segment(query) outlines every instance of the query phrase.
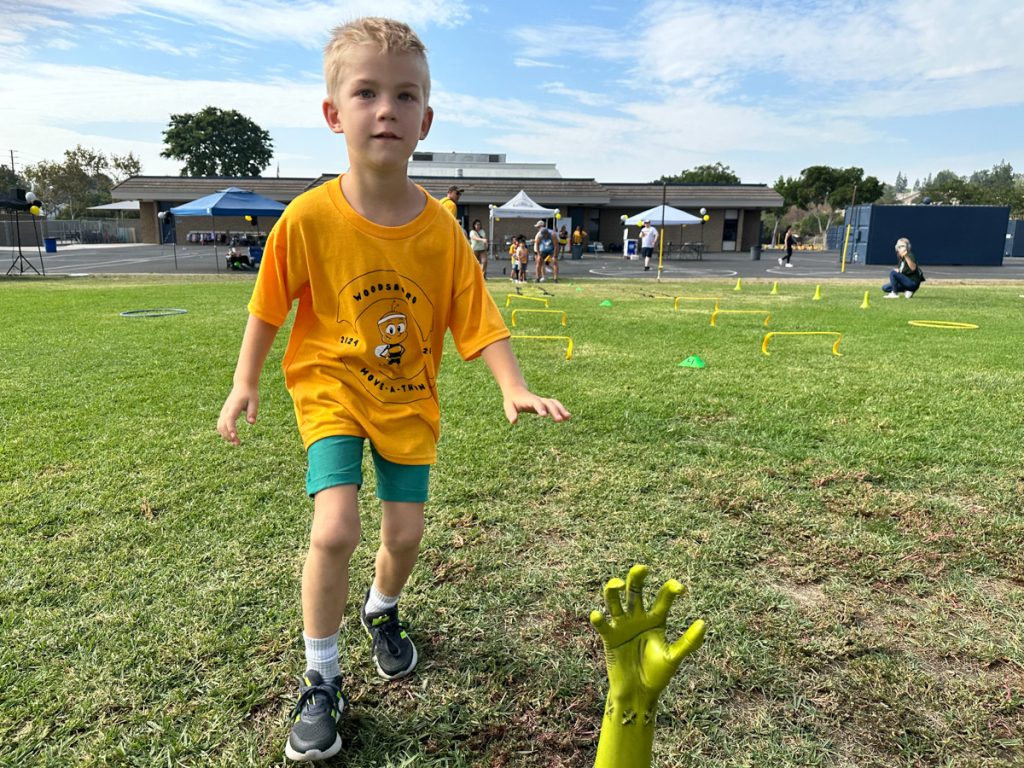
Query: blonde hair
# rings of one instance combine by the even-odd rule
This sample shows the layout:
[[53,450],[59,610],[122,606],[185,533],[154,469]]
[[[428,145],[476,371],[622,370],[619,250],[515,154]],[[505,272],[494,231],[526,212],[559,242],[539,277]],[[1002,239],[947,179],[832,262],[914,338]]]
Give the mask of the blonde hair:
[[324,51],[324,73],[328,96],[333,98],[344,77],[344,66],[347,55],[354,47],[367,44],[376,46],[381,53],[404,53],[418,56],[422,59],[426,73],[426,81],[424,85],[424,99],[429,101],[430,83],[429,67],[426,55],[426,48],[411,27],[402,22],[382,17],[363,17],[334,28]]
[[896,247],[902,244],[906,246],[908,254],[912,252],[911,243],[909,239],[905,237],[900,237],[896,242]]

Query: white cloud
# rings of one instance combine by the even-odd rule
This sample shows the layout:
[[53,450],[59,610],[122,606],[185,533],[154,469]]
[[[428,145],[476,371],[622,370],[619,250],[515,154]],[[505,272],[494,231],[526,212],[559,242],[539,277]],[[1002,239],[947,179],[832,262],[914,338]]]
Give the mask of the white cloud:
[[523,57],[518,57],[514,59],[514,66],[521,68],[565,68],[565,65],[561,65],[546,61],[542,61]]

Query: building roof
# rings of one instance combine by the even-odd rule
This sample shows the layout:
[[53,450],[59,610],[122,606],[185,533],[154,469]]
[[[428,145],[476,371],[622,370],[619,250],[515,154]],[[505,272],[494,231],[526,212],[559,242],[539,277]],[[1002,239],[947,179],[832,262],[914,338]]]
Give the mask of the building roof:
[[143,200],[188,201],[235,186],[287,204],[309,186],[310,178],[271,178],[148,176],[133,176],[114,187],[112,191],[112,198],[116,200]]
[[[502,205],[522,190],[539,204],[548,207],[571,205],[624,208],[650,207],[653,202],[661,203],[662,183],[601,183],[591,178],[481,177],[438,177],[412,176],[412,180],[424,187],[428,193],[439,199],[444,197],[450,185],[457,184],[465,190],[460,203]],[[335,179],[340,174],[330,173],[314,178],[258,178],[151,176],[134,176],[113,188],[112,197],[116,200],[131,200],[185,202],[234,186],[238,186],[274,200],[287,203],[303,192]],[[713,208],[777,208],[783,205],[783,198],[773,188],[760,184],[719,185],[667,184],[664,191],[667,204],[677,208],[701,206]]]
[[[719,185],[715,184],[665,184],[665,200],[668,205],[678,208],[696,205],[717,208],[780,208],[784,201],[781,195],[772,188],[762,184]],[[607,183],[603,185],[608,190],[610,206],[637,206],[649,204],[653,197],[660,195],[663,184],[655,182],[645,184],[623,183]]]
[[[525,191],[537,203],[548,206],[567,205],[606,205],[609,200],[605,187],[593,179],[539,178],[531,177],[506,178],[484,177],[420,177],[412,176],[412,180],[437,199],[443,198],[452,184],[456,184],[465,190],[460,201],[465,204],[489,204],[502,205],[521,191]],[[337,178],[337,174],[324,174],[309,185],[310,189]]]

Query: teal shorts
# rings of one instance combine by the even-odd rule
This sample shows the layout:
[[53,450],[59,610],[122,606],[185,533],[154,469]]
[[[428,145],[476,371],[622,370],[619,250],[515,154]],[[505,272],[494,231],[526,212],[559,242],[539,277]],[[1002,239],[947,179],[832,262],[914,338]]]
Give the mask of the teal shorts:
[[[307,449],[308,465],[306,484],[307,493],[311,498],[320,491],[333,486],[352,484],[359,486],[363,484],[362,465],[364,438],[352,436],[331,436],[316,441]],[[381,456],[371,443],[371,451],[376,473],[376,496],[383,501],[424,503],[428,497],[429,465],[403,465],[392,462]]]

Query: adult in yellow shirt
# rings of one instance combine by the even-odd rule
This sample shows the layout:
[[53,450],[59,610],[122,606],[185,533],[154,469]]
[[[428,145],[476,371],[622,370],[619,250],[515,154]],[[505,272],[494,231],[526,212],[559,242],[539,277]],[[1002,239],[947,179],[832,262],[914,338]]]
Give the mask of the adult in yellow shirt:
[[446,197],[440,201],[443,208],[451,214],[454,219],[458,220],[457,203],[465,189],[460,188],[456,185],[451,185],[448,190]]

